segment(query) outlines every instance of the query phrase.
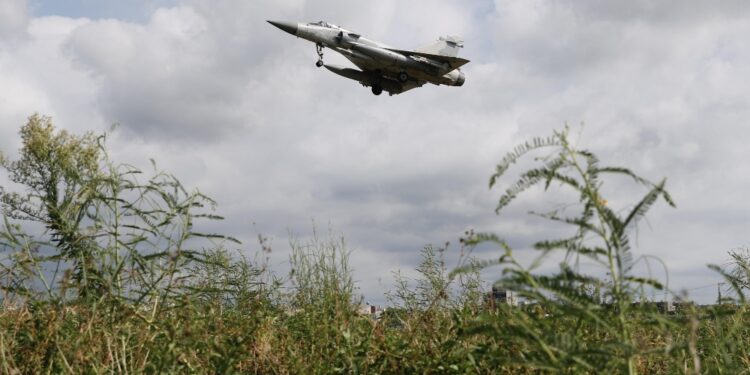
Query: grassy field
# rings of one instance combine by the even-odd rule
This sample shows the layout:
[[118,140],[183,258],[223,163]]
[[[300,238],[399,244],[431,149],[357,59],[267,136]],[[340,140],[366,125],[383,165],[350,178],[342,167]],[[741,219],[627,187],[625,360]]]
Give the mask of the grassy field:
[[[569,144],[567,129],[520,145],[499,162],[491,187],[506,178],[505,172],[519,160],[542,152],[533,165],[503,192],[496,208],[499,212],[532,186],[573,191],[578,198],[571,209],[540,214],[551,221],[570,225],[570,237],[536,242],[539,257],[533,268],[521,264],[499,234],[467,232],[460,242],[466,253],[479,244],[495,244],[498,253],[494,260],[462,259],[458,267],[447,270],[441,249],[425,246],[415,281],[399,277],[388,295],[391,307],[377,319],[361,312],[344,241],[323,237],[292,245],[289,275],[276,274],[260,263],[226,250],[238,241],[227,235],[199,232],[202,221],[220,220],[209,197],[183,187],[176,177],[157,171],[148,175],[128,165],[116,164],[107,158],[104,136],[89,134],[78,136],[55,130],[49,118],[33,115],[21,130],[23,144],[18,161],[0,157],[0,163],[19,191],[0,189],[4,221],[0,231],[2,307],[0,314],[0,373],[336,373],[573,373],[701,373],[734,374],[750,372],[750,317],[744,295],[748,278],[748,258],[736,252],[734,266],[713,268],[725,278],[732,298],[714,306],[700,307],[685,302],[675,313],[660,312],[653,303],[643,303],[648,290],[670,295],[660,281],[636,276],[628,236],[654,204],[674,205],[662,182],[651,183],[625,168],[602,166],[594,154]],[[625,208],[612,209],[601,191],[609,175],[623,175],[645,191]],[[513,292],[526,302],[522,307],[490,302],[479,272],[487,266],[500,267],[503,276],[493,286]],[[555,273],[536,271],[553,254],[566,255]],[[601,266],[601,278],[580,271],[576,266],[582,258]],[[258,252],[270,251],[261,236]]]

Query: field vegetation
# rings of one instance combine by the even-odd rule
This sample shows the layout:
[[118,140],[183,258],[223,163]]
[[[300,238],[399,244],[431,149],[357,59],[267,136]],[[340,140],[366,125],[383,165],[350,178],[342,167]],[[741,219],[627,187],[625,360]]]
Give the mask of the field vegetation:
[[[629,237],[654,204],[674,205],[663,180],[654,184],[626,168],[602,165],[595,155],[572,144],[567,129],[519,145],[500,161],[489,185],[506,184],[496,208],[499,213],[528,189],[538,185],[547,190],[564,190],[576,196],[572,203],[537,215],[570,228],[567,238],[540,239],[534,246],[539,256],[529,266],[519,260],[500,234],[466,232],[460,241],[462,258],[458,267],[446,267],[444,248],[425,246],[415,280],[396,274],[395,288],[387,293],[391,307],[377,319],[362,313],[344,240],[330,236],[292,243],[289,274],[276,274],[265,265],[263,252],[271,250],[260,236],[257,257],[250,258],[231,250],[240,246],[234,237],[199,230],[208,221],[221,220],[212,198],[183,186],[176,177],[156,169],[150,173],[108,159],[105,135],[74,135],[55,129],[50,118],[34,115],[21,129],[22,146],[17,161],[0,156],[0,162],[11,184],[0,188],[3,221],[0,230],[2,309],[0,313],[0,373],[293,373],[449,373],[568,374],[747,373],[750,366],[750,322],[745,294],[750,283],[750,255],[735,250],[730,266],[712,266],[726,281],[725,300],[710,307],[683,302],[673,314],[662,311],[647,297],[655,291],[679,302],[684,297],[667,289],[662,281],[637,274],[634,267],[645,258],[634,258]],[[643,189],[627,206],[613,208],[603,195],[603,186],[619,174]],[[495,288],[513,292],[527,303],[520,307],[491,301],[479,273],[489,266],[502,270],[502,278],[492,281]],[[509,184],[506,171],[523,158],[534,165]],[[474,259],[469,254],[479,245],[497,247],[495,259]],[[581,271],[581,261],[599,266],[599,271]],[[555,272],[541,271],[541,265],[558,261]]]

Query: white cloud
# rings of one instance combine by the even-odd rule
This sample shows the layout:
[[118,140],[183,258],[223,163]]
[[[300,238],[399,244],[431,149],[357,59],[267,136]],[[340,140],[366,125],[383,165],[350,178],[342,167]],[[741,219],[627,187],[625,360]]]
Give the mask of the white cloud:
[[23,35],[25,32],[29,17],[25,0],[0,0],[0,41],[16,38]]
[[82,131],[99,126],[101,120],[95,107],[94,83],[85,72],[79,71],[72,66],[70,58],[61,53],[61,45],[74,29],[87,21],[55,17],[33,18],[25,31],[27,35],[22,42],[18,40],[0,44],[0,89],[0,145],[5,152],[9,153],[16,149],[20,142],[17,136],[17,131],[30,115],[36,112],[52,116],[56,122],[76,131]]

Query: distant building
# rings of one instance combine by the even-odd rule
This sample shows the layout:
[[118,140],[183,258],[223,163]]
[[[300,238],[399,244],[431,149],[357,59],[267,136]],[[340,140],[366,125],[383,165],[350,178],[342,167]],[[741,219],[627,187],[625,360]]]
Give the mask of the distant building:
[[358,312],[362,315],[369,316],[373,318],[378,319],[384,310],[381,306],[373,305],[372,305],[368,302],[363,305],[360,305]]
[[491,306],[497,306],[501,304],[506,304],[512,306],[518,306],[518,301],[517,297],[513,291],[503,289],[493,286],[491,291],[488,296],[488,304]]
[[660,302],[656,302],[657,312],[658,310],[661,314],[662,313],[670,314],[675,312],[675,306],[673,302],[671,301],[658,301]]

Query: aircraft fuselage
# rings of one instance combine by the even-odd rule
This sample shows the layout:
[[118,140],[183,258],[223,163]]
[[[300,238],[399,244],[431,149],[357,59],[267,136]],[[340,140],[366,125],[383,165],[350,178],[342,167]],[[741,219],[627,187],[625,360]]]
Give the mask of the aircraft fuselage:
[[[453,57],[398,50],[379,42],[371,40],[353,32],[325,22],[309,23],[294,23],[267,21],[275,26],[289,33],[314,43],[318,46],[319,66],[323,66],[322,57],[322,47],[330,48],[348,59],[362,71],[334,66],[325,66],[331,71],[342,76],[359,81],[364,85],[373,87],[373,92],[376,93],[376,86],[396,94],[421,85],[427,82],[439,85],[462,86],[466,78],[458,68],[451,65],[452,61],[461,60],[457,63],[462,65],[469,61]],[[394,82],[383,82],[388,79]]]

